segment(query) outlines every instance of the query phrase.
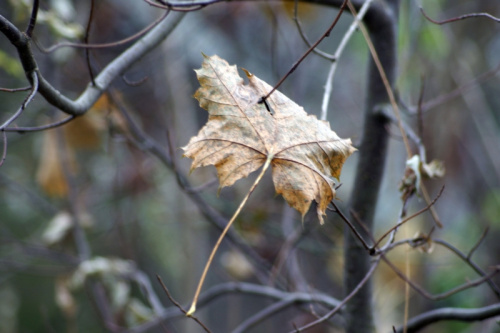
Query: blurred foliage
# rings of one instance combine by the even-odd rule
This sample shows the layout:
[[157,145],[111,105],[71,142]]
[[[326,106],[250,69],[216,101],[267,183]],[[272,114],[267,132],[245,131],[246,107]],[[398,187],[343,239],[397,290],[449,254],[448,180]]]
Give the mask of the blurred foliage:
[[[117,104],[103,98],[88,114],[59,129],[25,134],[8,133],[8,155],[0,170],[0,332],[106,332],[91,288],[95,283],[114,307],[110,311],[114,321],[125,328],[154,316],[155,309],[136,280],[126,272],[112,271],[112,263],[131,263],[149,278],[164,308],[171,306],[155,276],[160,275],[177,301],[188,304],[204,264],[219,231],[207,222],[177,182],[175,171],[187,176],[191,160],[183,159],[181,149],[206,121],[206,114],[191,97],[198,87],[193,69],[199,68],[203,53],[216,54],[249,70],[270,83],[276,82],[307,48],[293,23],[290,4],[231,1],[190,13],[162,45],[125,73],[109,90]],[[500,106],[498,73],[490,73],[487,79],[476,80],[500,64],[500,26],[489,19],[475,18],[439,26],[426,21],[414,1],[401,1],[399,33],[399,75],[396,88],[403,108],[403,119],[422,137],[428,160],[442,160],[447,171],[443,179],[425,181],[433,197],[445,183],[445,190],[435,207],[445,227],[433,233],[466,253],[474,246],[488,226],[489,232],[472,258],[484,269],[499,264],[500,207]],[[320,228],[313,214],[307,215],[303,226],[299,215],[289,211],[281,197],[276,197],[269,177],[253,195],[234,229],[269,264],[278,263],[285,243],[296,232],[304,232],[292,248],[297,253],[296,262],[284,259],[282,267],[274,272],[277,280],[291,281],[297,265],[308,283],[308,291],[317,289],[333,297],[342,298],[342,221],[330,212],[324,226]],[[329,111],[330,126],[342,137],[351,137],[356,144],[361,137],[367,49],[361,34],[356,33],[339,61]],[[403,272],[409,267],[412,279],[434,294],[478,277],[469,267],[438,245],[431,254],[401,245],[389,257]],[[151,23],[162,12],[140,0],[98,0],[89,39],[90,43],[116,41],[129,36]],[[36,42],[47,47],[66,38],[80,40],[88,18],[90,1],[41,1],[46,20],[35,28]],[[53,53],[46,54],[33,47],[42,73],[64,94],[75,99],[90,81],[84,51],[76,48],[61,57]],[[312,114],[319,114],[329,61],[311,54],[279,89]],[[395,224],[401,207],[399,187],[406,165],[406,154],[396,127],[392,127],[391,151],[377,211],[377,236]],[[255,296],[224,295],[199,312],[200,317],[215,332],[227,332],[270,303]],[[376,275],[375,290],[378,332],[386,332],[403,322],[405,286],[390,269],[382,265]],[[188,178],[207,202],[226,217],[232,214],[254,179],[245,179],[218,194],[213,167],[193,172]],[[227,281],[257,282],[256,268],[248,265],[230,241],[224,241],[205,288]],[[415,292],[410,292],[410,317],[439,306],[467,307],[484,306],[499,301],[485,285],[434,303]],[[495,1],[424,1],[420,1],[427,15],[438,21],[472,12],[487,12],[500,17]],[[117,105],[128,110],[134,122],[166,150],[172,149],[177,169],[167,167],[131,136]],[[17,88],[27,85],[13,47],[2,37],[0,41],[0,88]],[[314,41],[330,25],[335,9],[301,4],[298,13],[308,37]],[[38,96],[14,125],[35,126],[59,120],[60,113]],[[0,3],[0,13],[24,30],[31,8],[31,1],[4,1]],[[446,322],[427,328],[424,332],[497,332],[494,319],[474,325]],[[302,313],[290,308],[248,332],[273,332],[292,327],[290,317],[301,319]],[[356,160],[355,154],[344,168],[338,195],[340,208],[347,212]],[[424,213],[401,228],[398,239],[428,232],[434,224],[429,213]],[[95,74],[127,46],[91,50],[91,65]],[[9,118],[28,94],[0,92],[2,122]],[[333,53],[351,21],[347,14],[319,48]],[[422,88],[423,105],[470,83],[454,98],[446,99],[419,115],[415,114]],[[183,317],[164,323],[169,330],[181,332],[200,332],[200,328]],[[89,246],[88,258],[83,258],[74,225],[78,222]],[[408,205],[408,215],[426,206],[418,197]],[[70,288],[70,278],[84,273],[85,277],[78,288]],[[100,270],[83,268],[101,262]]]

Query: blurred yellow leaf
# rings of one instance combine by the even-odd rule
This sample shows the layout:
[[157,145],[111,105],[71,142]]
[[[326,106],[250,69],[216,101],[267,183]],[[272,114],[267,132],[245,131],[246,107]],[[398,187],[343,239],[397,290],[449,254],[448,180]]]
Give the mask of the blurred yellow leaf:
[[89,111],[83,115],[73,120],[63,127],[66,139],[70,147],[78,149],[87,149],[91,150],[100,147],[102,135],[108,130],[110,126],[123,132],[125,131],[126,126],[121,114],[117,111],[115,106],[111,102],[107,94],[103,94]]
[[36,176],[36,179],[42,190],[50,196],[57,197],[62,197],[67,195],[68,191],[68,185],[65,173],[65,168],[63,167],[63,163],[67,163],[67,171],[74,172],[76,169],[76,165],[74,160],[74,156],[72,152],[65,143],[59,144],[58,133],[54,130],[48,130],[43,132],[43,139],[40,158]]

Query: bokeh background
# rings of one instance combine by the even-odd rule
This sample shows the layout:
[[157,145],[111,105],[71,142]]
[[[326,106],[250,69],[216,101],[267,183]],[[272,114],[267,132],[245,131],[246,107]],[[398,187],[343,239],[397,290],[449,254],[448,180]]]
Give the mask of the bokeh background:
[[[159,274],[176,300],[187,306],[219,230],[205,219],[177,181],[176,172],[186,176],[203,198],[226,218],[230,218],[253,181],[254,175],[218,192],[214,167],[189,172],[190,160],[182,157],[182,148],[208,118],[192,96],[198,87],[194,69],[201,67],[202,53],[216,54],[273,85],[307,49],[293,20],[294,3],[248,1],[220,3],[186,15],[164,43],[131,68],[109,88],[114,100],[102,98],[88,114],[59,129],[26,134],[8,133],[8,154],[0,170],[0,332],[97,332],[110,330],[102,324],[103,310],[96,301],[96,288],[110,300],[110,315],[121,328],[136,326],[153,318],[153,307],[133,279],[124,277],[129,270],[139,269],[150,281],[163,307],[172,306],[155,277]],[[421,135],[429,160],[443,160],[446,176],[425,182],[433,198],[444,184],[446,188],[435,207],[445,227],[434,231],[432,237],[444,240],[467,254],[489,227],[486,236],[471,258],[486,271],[500,263],[500,81],[500,24],[485,18],[472,18],[440,26],[425,20],[418,5],[433,19],[441,20],[473,12],[487,12],[498,17],[500,12],[497,1],[403,1],[400,10],[397,92],[405,123]],[[340,299],[342,295],[342,221],[329,211],[325,226],[320,226],[313,213],[302,218],[275,195],[269,174],[247,204],[233,229],[271,266],[284,261],[283,268],[268,273],[270,286],[299,273],[309,288]],[[90,81],[83,49],[63,48],[47,54],[41,50],[64,40],[82,40],[89,14],[91,1],[43,0],[35,34],[35,57],[44,76],[66,95],[75,99]],[[341,138],[351,137],[356,146],[361,136],[368,51],[362,33],[356,32],[338,61],[328,115],[331,126]],[[405,284],[389,269],[381,264],[375,277],[376,320],[379,332],[387,332],[403,323],[405,298],[409,299],[409,316],[442,306],[471,308],[485,306],[499,301],[485,284],[434,303],[412,290],[405,296]],[[409,261],[410,277],[432,293],[440,293],[477,277],[470,267],[437,244],[429,253],[403,246],[391,252],[390,259],[403,270]],[[140,0],[97,0],[89,36],[89,43],[112,42],[132,35],[164,13]],[[406,155],[398,127],[392,126],[389,158],[377,209],[375,235],[380,235],[396,223],[402,204],[398,188],[405,169]],[[330,61],[312,53],[279,89],[311,114],[319,115]],[[196,313],[215,332],[228,332],[270,302],[267,298],[237,294],[221,295]],[[258,282],[255,268],[232,243],[225,240],[211,269],[204,290],[227,281]],[[14,49],[5,37],[0,37],[0,88],[16,88],[28,85]],[[337,10],[323,6],[298,4],[298,16],[308,37],[314,42],[332,22]],[[296,308],[286,309],[247,332],[288,331],[312,318]],[[174,168],[162,162],[132,137],[119,107],[129,111],[135,123],[175,159]],[[61,113],[38,96],[16,122],[17,126],[35,126],[62,119]],[[423,332],[500,332],[497,319],[473,324],[445,322],[434,325]],[[23,30],[29,19],[31,1],[1,1],[0,13]],[[347,212],[358,152],[345,163],[338,192],[339,206]],[[127,45],[89,51],[94,74],[126,49]],[[428,211],[414,219],[399,232],[399,239],[430,231],[434,223]],[[27,93],[0,92],[0,117],[3,122],[19,107]],[[179,316],[149,331],[154,332],[202,332],[192,321]],[[353,18],[345,14],[320,49],[333,54]],[[91,260],[88,266],[80,266],[81,250],[70,227],[75,219],[81,223]],[[282,259],[284,244],[298,231],[302,236],[287,253],[293,260]],[[409,214],[426,206],[422,198],[413,198],[408,207]],[[317,332],[342,332],[335,324],[319,326]],[[417,114],[420,99],[423,112]]]

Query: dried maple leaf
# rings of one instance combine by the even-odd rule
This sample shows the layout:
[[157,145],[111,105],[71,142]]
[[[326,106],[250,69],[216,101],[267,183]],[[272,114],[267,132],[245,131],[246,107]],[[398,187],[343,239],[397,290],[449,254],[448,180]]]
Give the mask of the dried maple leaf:
[[273,88],[244,69],[250,84],[245,85],[235,66],[230,66],[226,61],[215,55],[210,57],[204,55],[205,59],[201,69],[195,70],[201,86],[194,96],[209,114],[209,121],[184,148],[185,156],[194,159],[190,170],[203,166],[212,165],[216,167],[221,187],[229,186],[239,179],[245,177],[263,165],[267,159],[271,159],[272,176],[276,192],[282,195],[289,204],[304,216],[314,199],[318,203],[317,210],[319,221],[323,223],[323,216],[328,205],[335,196],[334,179],[339,177],[343,163],[355,150],[349,139],[341,139],[331,130],[328,122],[319,120],[313,115],[309,115],[299,106],[277,90],[266,100],[270,109],[269,111],[264,103],[258,103],[260,98],[268,93]]

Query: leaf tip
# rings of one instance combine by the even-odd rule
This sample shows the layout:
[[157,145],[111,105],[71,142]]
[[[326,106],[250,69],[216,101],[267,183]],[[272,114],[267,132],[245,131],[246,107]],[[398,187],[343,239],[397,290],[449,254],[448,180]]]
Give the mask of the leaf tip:
[[320,225],[324,225],[324,220],[323,216],[326,216],[325,211],[324,211],[321,209],[319,203],[317,206],[317,214],[320,224]]

